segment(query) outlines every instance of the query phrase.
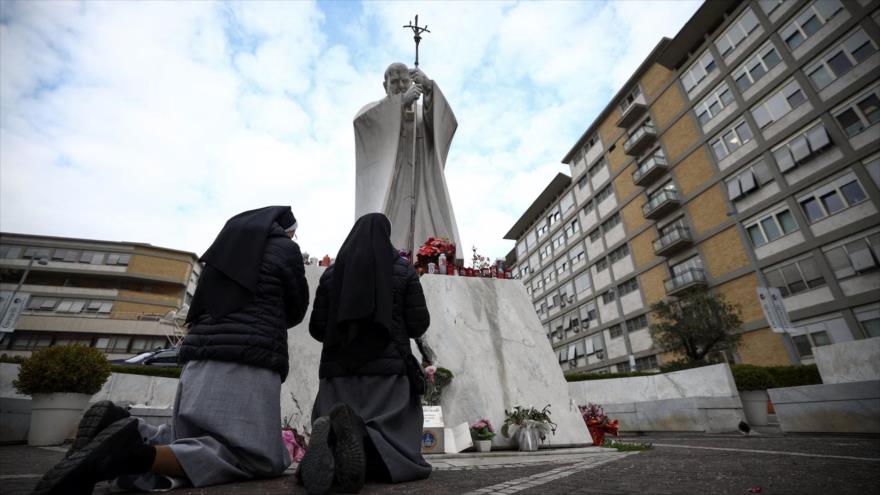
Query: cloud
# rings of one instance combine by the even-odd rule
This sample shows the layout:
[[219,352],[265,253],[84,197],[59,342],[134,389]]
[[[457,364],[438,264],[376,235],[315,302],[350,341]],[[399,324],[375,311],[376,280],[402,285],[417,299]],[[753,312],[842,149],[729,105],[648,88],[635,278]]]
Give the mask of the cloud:
[[500,239],[557,172],[569,172],[559,160],[663,35],[672,37],[699,3],[679,2],[426,2],[315,3],[311,2],[176,3],[158,2],[1,2],[0,7],[0,225],[3,231],[142,242],[202,253],[227,218],[240,211],[267,204],[291,204],[301,224],[300,245],[314,255],[334,254],[353,222],[354,170],[353,116],[365,103],[382,97],[381,75],[390,61],[412,62],[412,36],[401,28],[417,12],[430,29],[421,46],[422,68],[442,87],[460,123],[447,164],[447,178],[464,246],[476,245],[484,255],[503,257],[513,244]]

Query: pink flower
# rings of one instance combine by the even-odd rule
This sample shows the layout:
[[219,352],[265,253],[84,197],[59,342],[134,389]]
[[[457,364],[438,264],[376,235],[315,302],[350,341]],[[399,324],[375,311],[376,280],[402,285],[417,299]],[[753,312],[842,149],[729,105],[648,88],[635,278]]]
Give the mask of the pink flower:
[[431,365],[425,368],[425,369],[427,381],[432,384],[435,383],[436,366]]

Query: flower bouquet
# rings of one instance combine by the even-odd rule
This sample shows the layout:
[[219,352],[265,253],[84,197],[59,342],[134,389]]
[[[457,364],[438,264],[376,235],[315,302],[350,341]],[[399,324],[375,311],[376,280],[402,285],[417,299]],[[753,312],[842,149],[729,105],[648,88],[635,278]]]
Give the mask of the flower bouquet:
[[618,420],[610,420],[605,414],[601,405],[589,403],[587,406],[579,405],[578,407],[584,421],[587,426],[593,441],[593,446],[599,446],[603,445],[605,435],[610,434],[614,436],[618,436],[619,426]]
[[421,247],[417,251],[417,261],[416,266],[422,268],[426,273],[430,262],[438,265],[439,255],[445,254],[448,266],[455,263],[456,246],[448,238],[438,237],[429,237]]
[[282,437],[286,448],[292,461],[297,463],[301,461],[305,454],[305,448],[306,442],[304,437],[297,432],[297,430],[290,425],[291,417],[285,416],[282,423]]
[[450,384],[454,377],[451,371],[445,368],[430,365],[425,367],[425,371],[427,386],[426,390],[422,398],[422,405],[435,406],[440,405],[443,388]]
[[509,411],[505,409],[505,420],[501,430],[503,436],[510,438],[510,425],[515,426],[515,433],[519,451],[537,451],[539,442],[544,442],[548,434],[554,434],[557,426],[550,418],[550,405],[548,404],[542,410],[538,410],[533,407],[525,408],[518,406]]
[[477,421],[469,425],[471,435],[474,440],[477,451],[482,452],[489,452],[491,449],[491,442],[496,434],[493,426],[489,419],[485,418],[482,418]]

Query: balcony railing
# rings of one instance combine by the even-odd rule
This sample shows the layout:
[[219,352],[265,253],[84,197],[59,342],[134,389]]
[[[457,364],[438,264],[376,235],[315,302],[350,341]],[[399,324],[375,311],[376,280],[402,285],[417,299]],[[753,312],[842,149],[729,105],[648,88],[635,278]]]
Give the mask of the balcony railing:
[[665,281],[665,286],[667,295],[672,296],[694,286],[705,286],[707,282],[705,271],[701,268],[690,268],[683,271],[678,275],[670,279]]
[[646,149],[656,141],[656,130],[653,124],[645,124],[640,127],[628,137],[624,144],[624,149],[625,153],[633,156],[642,154]]
[[668,168],[667,162],[664,156],[660,154],[654,154],[646,160],[639,164],[637,169],[632,174],[634,184],[643,187],[652,183],[665,172]]
[[672,210],[678,207],[681,201],[680,196],[676,190],[662,190],[648,201],[643,207],[643,214],[646,219],[655,219],[660,218]]
[[645,114],[647,107],[644,100],[644,96],[640,94],[634,101],[624,108],[621,108],[621,115],[616,125],[618,127],[627,128],[637,121],[641,117]]
[[659,256],[667,256],[674,253],[687,246],[691,245],[693,241],[692,236],[688,227],[680,226],[676,226],[654,241],[653,245],[655,253]]

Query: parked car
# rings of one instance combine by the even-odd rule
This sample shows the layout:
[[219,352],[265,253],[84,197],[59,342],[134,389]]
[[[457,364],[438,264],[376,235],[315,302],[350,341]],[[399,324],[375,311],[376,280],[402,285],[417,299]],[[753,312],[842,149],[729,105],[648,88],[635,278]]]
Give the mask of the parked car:
[[177,348],[162,349],[160,348],[138,354],[132,357],[124,359],[110,360],[111,364],[136,365],[145,365],[165,367],[179,367],[177,360],[178,352]]

